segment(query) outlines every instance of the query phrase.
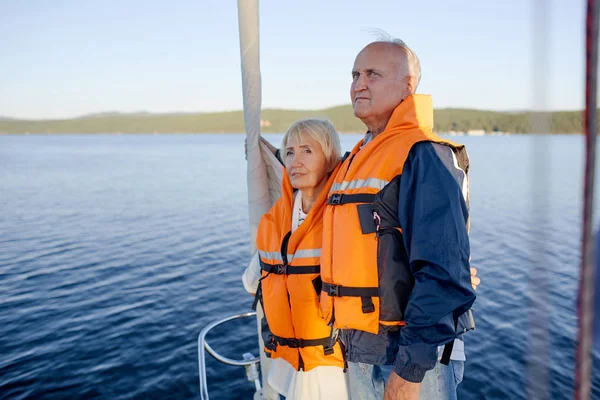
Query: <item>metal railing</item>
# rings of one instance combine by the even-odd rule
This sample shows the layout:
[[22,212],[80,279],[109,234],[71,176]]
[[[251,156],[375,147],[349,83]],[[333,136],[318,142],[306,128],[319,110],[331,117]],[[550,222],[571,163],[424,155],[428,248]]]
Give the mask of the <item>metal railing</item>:
[[225,364],[236,366],[245,366],[247,377],[249,381],[254,383],[256,390],[255,397],[260,396],[261,390],[261,385],[258,366],[260,361],[260,357],[255,357],[249,353],[245,353],[242,360],[235,360],[218,354],[206,341],[206,335],[214,328],[227,322],[237,319],[256,316],[256,312],[248,312],[230,316],[214,322],[205,327],[198,336],[198,350],[199,370],[200,390],[201,400],[209,400],[208,390],[207,386],[206,369],[205,350],[218,361]]

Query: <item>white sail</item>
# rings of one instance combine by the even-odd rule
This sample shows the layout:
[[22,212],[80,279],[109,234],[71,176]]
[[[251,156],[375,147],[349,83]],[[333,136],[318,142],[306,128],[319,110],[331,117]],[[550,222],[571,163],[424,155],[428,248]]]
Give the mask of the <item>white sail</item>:
[[[282,168],[280,164],[266,146],[260,142],[261,83],[259,49],[259,33],[258,0],[238,0],[238,10],[244,113],[246,133],[247,155],[247,175],[251,256],[256,250],[256,235],[258,224],[262,215],[267,212],[280,195],[281,189]],[[260,332],[260,323],[263,313],[259,302],[257,310],[259,346],[261,357],[261,366],[263,389],[263,395],[265,399],[279,399],[278,394],[266,384],[270,360],[265,357],[263,350],[264,346]]]
[[265,145],[260,144],[261,83],[259,55],[258,0],[238,0],[238,6],[240,37],[240,47],[242,71],[243,97],[247,147],[247,173],[248,197],[251,238],[251,254],[255,251],[256,230],[261,216],[268,211],[280,195],[281,177],[282,172],[281,165]]

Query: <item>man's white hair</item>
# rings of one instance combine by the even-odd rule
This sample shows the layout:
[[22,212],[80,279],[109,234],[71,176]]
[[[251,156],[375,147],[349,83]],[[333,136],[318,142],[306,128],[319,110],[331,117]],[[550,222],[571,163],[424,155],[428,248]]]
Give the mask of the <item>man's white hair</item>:
[[371,31],[377,38],[377,42],[383,42],[392,43],[398,45],[404,52],[406,56],[408,69],[406,75],[411,76],[415,78],[416,82],[415,90],[419,83],[421,78],[421,70],[419,58],[417,56],[406,44],[403,40],[393,37],[386,32],[380,29],[376,29]]

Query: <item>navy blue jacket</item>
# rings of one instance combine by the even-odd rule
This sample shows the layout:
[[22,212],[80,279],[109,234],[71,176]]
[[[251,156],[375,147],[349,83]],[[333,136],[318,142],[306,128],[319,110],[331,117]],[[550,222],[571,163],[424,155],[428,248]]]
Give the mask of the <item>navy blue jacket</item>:
[[476,297],[471,285],[469,262],[470,249],[467,229],[468,209],[462,190],[463,172],[456,167],[450,147],[423,141],[413,146],[405,163],[401,177],[398,202],[398,220],[403,231],[403,237],[415,283],[404,314],[405,327],[394,332],[382,327],[377,335],[362,331],[348,330],[344,332],[348,361],[372,364],[394,364],[394,371],[403,379],[414,382],[421,382],[426,371],[434,367],[438,357],[437,346],[451,342],[456,336],[453,314],[464,312],[470,308]]

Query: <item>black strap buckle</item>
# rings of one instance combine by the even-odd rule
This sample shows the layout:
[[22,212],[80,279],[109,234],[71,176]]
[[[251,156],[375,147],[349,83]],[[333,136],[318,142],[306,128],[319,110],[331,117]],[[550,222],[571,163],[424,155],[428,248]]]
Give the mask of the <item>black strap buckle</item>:
[[304,347],[302,339],[300,339],[290,338],[292,339],[288,339],[288,347],[293,348],[300,348]]
[[328,292],[329,296],[334,297],[340,297],[339,291],[340,287],[339,285],[329,285]]
[[276,266],[276,270],[275,273],[279,275],[286,275],[287,273],[287,265],[280,264]]
[[337,193],[330,195],[329,201],[328,203],[333,205],[337,205],[341,203],[342,195],[343,194]]
[[270,341],[266,343],[265,344],[265,348],[266,348],[271,351],[276,351],[277,344],[274,338],[271,335]]

